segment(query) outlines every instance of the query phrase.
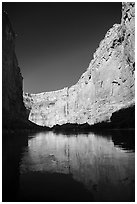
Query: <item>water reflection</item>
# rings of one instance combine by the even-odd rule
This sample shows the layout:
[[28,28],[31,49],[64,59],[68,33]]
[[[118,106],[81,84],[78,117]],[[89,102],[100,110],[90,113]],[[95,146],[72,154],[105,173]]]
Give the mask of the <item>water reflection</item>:
[[[28,139],[28,146],[24,148],[20,163],[20,186],[19,197],[23,198],[26,194],[28,199],[33,193],[33,197],[39,190],[40,196],[43,195],[43,188],[46,188],[47,196],[52,190],[52,196],[56,190],[58,195],[67,185],[71,187],[76,185],[79,192],[83,192],[79,189],[85,189],[88,193],[86,196],[89,201],[134,201],[134,151],[126,151],[130,149],[124,147],[122,142],[118,144],[118,135],[114,133],[113,137],[109,135],[106,137],[101,136],[92,133],[88,134],[74,135],[68,136],[61,134],[56,134],[52,132],[41,132],[34,135]],[[41,186],[42,181],[45,179],[44,185]],[[74,190],[69,194],[69,198],[73,196],[71,194]],[[59,184],[63,181],[64,182],[59,188]],[[57,186],[53,191],[53,186]],[[53,197],[49,200],[53,202]],[[68,201],[67,197],[64,201]],[[74,181],[79,182],[75,184]],[[73,182],[70,182],[72,178]],[[82,188],[79,188],[80,184]],[[62,176],[58,179],[61,174]]]

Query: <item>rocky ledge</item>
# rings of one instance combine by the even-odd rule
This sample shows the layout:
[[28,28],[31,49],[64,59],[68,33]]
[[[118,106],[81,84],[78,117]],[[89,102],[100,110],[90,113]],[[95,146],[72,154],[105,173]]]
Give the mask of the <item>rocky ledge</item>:
[[[87,70],[82,75],[77,83],[69,88],[65,88],[61,90],[36,94],[32,94],[24,93],[24,102],[26,107],[29,111],[29,120],[41,126],[45,126],[52,127],[56,125],[71,124],[82,124],[95,125],[103,123],[111,124],[112,120],[116,122],[118,117],[118,124],[122,119],[120,113],[127,112],[126,116],[129,120],[134,117],[135,93],[135,22],[135,3],[130,2],[128,3],[122,3],[122,15],[121,24],[116,24],[106,33],[105,37],[101,42],[98,48],[94,54],[93,58]],[[125,110],[130,110],[130,106],[132,110],[131,113]],[[134,124],[130,125],[134,127]]]

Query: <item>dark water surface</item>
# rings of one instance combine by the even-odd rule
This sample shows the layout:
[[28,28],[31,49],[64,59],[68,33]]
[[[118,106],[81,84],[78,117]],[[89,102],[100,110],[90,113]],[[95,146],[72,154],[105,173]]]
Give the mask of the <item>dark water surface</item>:
[[12,133],[3,133],[3,189],[3,201],[82,201],[135,201],[135,162],[134,131],[115,131],[99,133],[89,133],[74,135],[57,134],[53,132],[42,132],[32,133],[20,131]]

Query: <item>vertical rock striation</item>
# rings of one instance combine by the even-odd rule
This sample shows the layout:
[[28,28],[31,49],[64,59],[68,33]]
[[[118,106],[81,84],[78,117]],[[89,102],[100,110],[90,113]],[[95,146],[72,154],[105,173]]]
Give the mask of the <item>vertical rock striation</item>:
[[64,88],[64,89],[56,91],[40,93],[38,94],[30,94],[24,93],[24,102],[27,109],[30,110],[29,120],[39,125],[52,127],[51,123],[54,124],[63,124],[68,122],[68,88]]
[[[135,3],[130,2],[128,3],[122,3],[122,17],[121,24],[115,24],[107,33],[94,54],[93,59],[85,73],[83,73],[81,77],[77,83],[69,88],[65,88],[61,90],[36,94],[30,94],[28,99],[28,94],[24,94],[24,101],[26,105],[30,110],[29,120],[39,125],[52,127],[57,124],[61,125],[68,123],[73,123],[82,124],[87,123],[90,125],[97,124],[103,122],[110,122],[113,115],[119,110],[128,108],[134,106],[135,90],[135,43]],[[32,101],[28,104],[27,100]]]
[[23,98],[22,83],[23,79],[21,75],[16,56],[15,51],[15,34],[13,30],[7,14],[6,12],[3,12],[2,19],[2,70],[2,109],[3,123],[3,127],[10,127],[16,125],[15,123],[23,120],[28,117],[26,115],[26,110],[23,102]]

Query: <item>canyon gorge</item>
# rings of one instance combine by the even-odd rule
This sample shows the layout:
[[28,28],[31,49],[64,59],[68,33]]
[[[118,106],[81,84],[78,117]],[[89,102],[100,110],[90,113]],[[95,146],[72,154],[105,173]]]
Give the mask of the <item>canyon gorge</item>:
[[[3,127],[12,126],[18,123],[25,127],[31,124],[52,128],[57,125],[72,124],[86,124],[91,125],[100,124],[103,122],[109,123],[113,121],[117,120],[117,114],[120,120],[126,119],[130,120],[134,123],[135,97],[135,3],[130,2],[128,3],[122,3],[122,13],[121,24],[115,24],[106,34],[104,38],[100,43],[86,71],[83,73],[78,82],[70,87],[65,87],[64,89],[50,92],[45,92],[36,94],[28,93],[23,93],[22,85],[23,81],[15,52],[15,37],[16,35],[13,30],[7,14],[3,12],[3,22],[2,41],[3,39],[2,49],[3,53],[2,58],[2,105]],[[126,127],[129,122],[125,122]],[[130,125],[133,127],[135,124],[129,124]],[[120,119],[121,113],[122,110],[122,117]]]
[[[58,13],[62,10],[70,19],[70,25],[72,21],[70,17],[64,10],[63,7],[58,4],[38,2],[26,2],[14,2],[11,7],[11,2],[5,2],[5,7],[9,12],[2,11],[2,202],[100,202],[135,202],[135,2],[119,3],[115,10],[111,4],[109,3],[114,15],[122,19],[120,24],[114,24],[108,31],[109,26],[106,28],[104,33],[108,30],[105,36],[101,42],[96,50],[88,67],[76,83],[69,87],[65,87],[59,90],[37,93],[35,88],[35,93],[29,93],[25,92],[26,87],[31,88],[38,87],[42,90],[43,84],[39,75],[34,75],[35,84],[31,81],[30,74],[33,79],[34,66],[30,65],[24,66],[22,58],[28,57],[28,62],[33,62],[38,72],[41,73],[39,68],[42,67],[47,75],[43,75],[45,89],[48,90],[47,79],[51,80],[55,87],[53,79],[49,77],[48,71],[51,67],[39,64],[39,60],[51,61],[49,55],[45,56],[49,51],[46,43],[41,38],[46,54],[35,45],[41,44],[39,38],[41,34],[38,24],[42,23],[42,33],[44,33],[44,39],[47,37],[43,30],[43,24],[47,19],[50,26],[52,21],[48,17],[52,16],[54,21],[56,16],[52,9]],[[39,31],[34,33],[37,39],[37,44],[35,43],[34,39],[25,40],[20,36],[20,41],[25,44],[19,44],[19,40],[15,49],[16,39],[16,34],[11,24],[9,15],[20,35],[28,36],[26,31],[31,27],[31,31]],[[32,42],[37,50],[36,54],[31,58],[31,53],[28,48],[29,46],[33,49]],[[24,74],[24,79],[28,78],[30,86],[23,87],[23,78],[21,72]],[[16,51],[24,49],[26,55],[20,55],[16,55]],[[58,72],[58,61],[55,60],[54,75]],[[97,15],[101,16],[103,12],[99,14],[98,2],[95,6],[97,9]],[[78,12],[72,3],[70,8],[73,8],[77,16]],[[48,32],[53,36],[58,37],[55,32]],[[121,6],[121,18],[117,16]],[[48,16],[45,10],[52,10]],[[56,57],[51,60],[57,59],[59,55],[55,52]],[[61,73],[60,79],[66,81]],[[42,20],[37,17],[42,13]],[[49,29],[44,24],[46,32]],[[106,12],[108,8],[104,3]],[[84,4],[88,9],[88,3]],[[84,8],[80,6],[80,12]],[[34,20],[32,13],[36,15]],[[61,22],[57,20],[59,24],[61,28]],[[61,61],[64,59],[61,53]],[[95,17],[94,21],[98,27]],[[18,28],[23,28],[24,30],[18,30]],[[25,76],[24,69],[27,69]],[[30,22],[26,22],[25,17]],[[77,58],[85,62],[82,58]],[[62,12],[59,16],[62,18]],[[57,44],[52,41],[53,45]],[[102,12],[102,4],[100,6]],[[102,25],[105,26],[100,19]],[[19,25],[15,25],[18,21]],[[18,63],[17,56],[20,62]],[[43,55],[41,59],[41,52]],[[30,73],[28,70],[30,66]]]

